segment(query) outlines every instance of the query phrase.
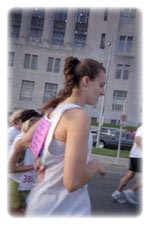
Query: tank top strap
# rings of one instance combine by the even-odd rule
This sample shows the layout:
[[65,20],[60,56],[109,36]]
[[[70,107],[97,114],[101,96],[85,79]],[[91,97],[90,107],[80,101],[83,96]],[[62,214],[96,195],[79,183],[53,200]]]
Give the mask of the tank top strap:
[[53,118],[56,119],[54,118],[59,117],[66,111],[73,108],[80,108],[82,107],[78,105],[73,103],[69,103],[71,104],[59,104],[53,111],[51,115],[52,120]]
[[46,138],[44,147],[42,155],[42,162],[44,163],[46,157],[48,153],[48,148],[52,140],[55,129],[60,119],[64,112],[70,109],[76,108],[80,108],[82,107],[73,103],[69,104],[67,104],[61,105],[63,104],[58,105],[54,111],[52,112],[51,119],[49,120],[51,124],[51,126],[49,130]]

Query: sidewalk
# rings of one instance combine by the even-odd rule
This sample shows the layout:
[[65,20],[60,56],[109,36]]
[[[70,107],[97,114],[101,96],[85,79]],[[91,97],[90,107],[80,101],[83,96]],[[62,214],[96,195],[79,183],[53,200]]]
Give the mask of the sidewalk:
[[116,162],[117,157],[116,159],[116,157],[104,156],[105,155],[92,154],[92,158],[94,159],[98,159],[107,166],[107,165],[116,166],[126,167],[127,168],[129,163],[129,159],[127,158],[121,158],[121,156],[118,160],[118,165]]

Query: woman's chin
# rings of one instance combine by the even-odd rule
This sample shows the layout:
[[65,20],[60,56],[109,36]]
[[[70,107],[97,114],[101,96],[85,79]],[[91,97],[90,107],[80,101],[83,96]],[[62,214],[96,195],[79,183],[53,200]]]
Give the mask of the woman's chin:
[[97,100],[96,102],[95,102],[92,104],[90,104],[94,107],[96,107],[98,102]]

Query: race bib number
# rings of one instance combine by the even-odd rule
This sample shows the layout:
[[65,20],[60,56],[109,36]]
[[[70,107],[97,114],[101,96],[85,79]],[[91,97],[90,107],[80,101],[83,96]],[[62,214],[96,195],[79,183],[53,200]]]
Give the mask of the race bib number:
[[33,172],[26,172],[22,174],[21,175],[19,185],[19,190],[31,190],[34,186],[36,183],[37,177],[37,173]]
[[34,176],[32,175],[24,174],[23,177],[22,183],[33,183],[34,181]]
[[34,134],[30,145],[30,149],[32,152],[35,158],[37,158],[41,153],[43,149],[46,137],[49,130],[51,126],[51,123],[44,118],[42,118]]

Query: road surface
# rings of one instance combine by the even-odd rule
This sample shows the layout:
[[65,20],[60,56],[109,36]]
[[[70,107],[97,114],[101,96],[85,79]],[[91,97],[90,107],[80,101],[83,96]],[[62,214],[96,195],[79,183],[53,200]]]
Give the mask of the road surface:
[[[90,182],[88,187],[91,200],[92,208],[92,212],[93,216],[99,217],[104,216],[112,216],[116,217],[125,216],[135,217],[139,215],[142,211],[142,191],[138,193],[139,202],[141,202],[137,205],[134,205],[130,203],[127,202],[123,204],[118,203],[113,200],[111,196],[112,193],[116,188],[120,180],[123,176],[127,170],[128,166],[128,159],[119,159],[119,165],[114,164],[115,160],[114,158],[101,156],[93,155],[93,158],[98,158],[98,156],[105,165],[106,172],[106,176],[105,177],[101,177],[97,174],[94,176]],[[139,175],[136,175],[136,176],[133,180],[129,182],[126,188],[128,188],[137,179]]]

